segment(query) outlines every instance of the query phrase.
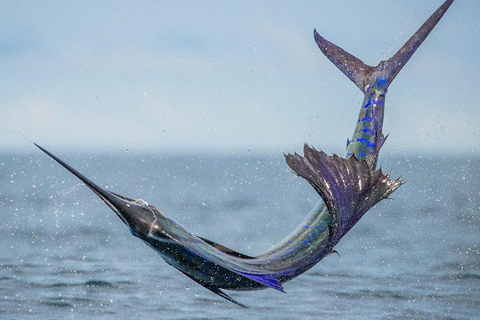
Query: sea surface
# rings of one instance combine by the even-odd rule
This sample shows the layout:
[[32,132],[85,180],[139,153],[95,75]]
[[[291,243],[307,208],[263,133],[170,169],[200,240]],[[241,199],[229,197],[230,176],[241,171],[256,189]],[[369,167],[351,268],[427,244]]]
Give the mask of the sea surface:
[[[384,171],[392,170],[392,177],[402,176],[407,183],[394,193],[391,199],[378,204],[345,236],[336,248],[340,255],[328,256],[305,274],[284,284],[287,294],[272,290],[227,292],[250,309],[244,309],[211,293],[166,264],[156,253],[134,237],[110,209],[68,172],[39,151],[34,149],[28,154],[0,154],[0,319],[379,319],[480,319],[480,158],[392,155],[380,160]],[[135,155],[119,152],[115,153],[58,153],[64,160],[97,183],[117,193],[146,201],[193,232],[248,254],[260,253],[279,241],[298,225],[319,198],[312,188],[288,169],[281,153],[273,155],[188,153]]]

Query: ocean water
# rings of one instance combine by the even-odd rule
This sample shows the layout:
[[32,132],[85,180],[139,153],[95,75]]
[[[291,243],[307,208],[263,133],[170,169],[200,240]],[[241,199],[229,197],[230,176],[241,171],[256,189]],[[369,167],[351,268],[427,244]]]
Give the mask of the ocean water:
[[[394,193],[392,199],[383,201],[370,211],[336,247],[340,255],[330,255],[302,276],[284,284],[287,294],[271,290],[228,293],[250,308],[244,309],[214,295],[169,266],[153,251],[132,235],[113,212],[68,172],[39,151],[34,150],[29,154],[0,154],[0,319],[120,319],[137,318],[160,319],[480,319],[480,158],[399,156],[381,158],[382,168],[393,171],[393,177],[401,176],[408,182]],[[263,252],[287,235],[303,218],[319,198],[310,186],[292,173],[285,164],[282,155],[192,154],[184,153],[163,155],[95,154],[60,154],[63,159],[99,184],[126,196],[143,199],[193,232],[248,254]]]

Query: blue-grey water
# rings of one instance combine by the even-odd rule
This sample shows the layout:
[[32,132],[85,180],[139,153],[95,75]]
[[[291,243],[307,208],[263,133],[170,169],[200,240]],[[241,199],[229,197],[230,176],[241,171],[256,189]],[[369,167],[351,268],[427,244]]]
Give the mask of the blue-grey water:
[[[228,293],[251,308],[243,309],[214,295],[167,265],[157,254],[132,235],[114,213],[68,172],[39,151],[33,150],[29,155],[0,154],[0,249],[0,319],[125,319],[129,318],[170,319],[480,319],[480,158],[395,156],[380,159],[385,170],[393,170],[393,177],[401,176],[408,182],[393,194],[393,199],[382,202],[369,212],[336,247],[341,257],[330,255],[305,274],[285,284],[286,294],[271,290]],[[290,172],[281,155],[218,154],[214,156],[205,154],[134,155],[117,153],[111,154],[62,154],[62,158],[99,184],[126,196],[143,199],[193,232],[248,254],[255,254],[267,249],[283,238],[300,222],[319,198],[310,186]]]

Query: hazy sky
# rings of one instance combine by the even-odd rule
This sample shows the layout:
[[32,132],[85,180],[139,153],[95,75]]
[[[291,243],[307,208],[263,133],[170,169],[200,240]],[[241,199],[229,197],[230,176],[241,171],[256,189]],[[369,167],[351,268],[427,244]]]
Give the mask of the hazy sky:
[[[18,131],[55,152],[77,149],[82,151],[125,150],[136,152],[161,152],[181,149],[192,150],[252,152],[300,152],[305,141],[330,153],[344,154],[346,139],[352,135],[363,94],[321,54],[313,39],[313,29],[370,65],[391,56],[441,4],[443,0],[332,0],[306,1],[3,1],[0,16],[0,117],[2,121],[0,147],[2,151],[32,151],[32,146],[19,135]],[[480,0],[457,0],[391,86],[388,94],[384,132],[391,133],[383,152],[396,153],[453,153],[459,155],[480,155]]]

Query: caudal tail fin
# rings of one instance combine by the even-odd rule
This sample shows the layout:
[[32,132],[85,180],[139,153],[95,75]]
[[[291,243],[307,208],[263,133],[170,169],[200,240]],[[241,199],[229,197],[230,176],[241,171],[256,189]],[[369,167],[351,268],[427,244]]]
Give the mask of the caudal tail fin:
[[359,59],[322,37],[314,29],[314,35],[317,45],[327,58],[331,61],[352,81],[364,92],[366,91],[366,86],[379,78],[384,79],[385,90],[389,86],[399,72],[430,33],[443,16],[454,0],[447,0],[441,5],[419,29],[404,45],[393,57],[386,61],[382,61],[376,67],[368,66]]

